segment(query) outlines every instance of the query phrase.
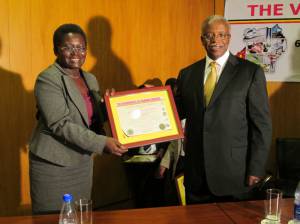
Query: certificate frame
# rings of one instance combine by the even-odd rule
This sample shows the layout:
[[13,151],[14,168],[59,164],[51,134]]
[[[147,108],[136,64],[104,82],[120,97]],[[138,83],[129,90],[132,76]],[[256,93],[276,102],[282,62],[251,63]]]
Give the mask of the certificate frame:
[[[152,87],[140,89],[116,92],[113,96],[105,96],[105,102],[107,110],[110,125],[113,137],[117,139],[121,144],[129,148],[169,141],[182,138],[184,137],[183,132],[180,121],[175,104],[172,92],[169,86],[165,86],[163,87]],[[147,107],[147,103],[153,99],[159,100],[163,110],[163,114],[168,122],[166,126],[169,127],[165,130],[154,130],[150,133],[133,135],[129,137],[121,127],[122,122],[129,122],[123,120],[126,120],[120,116],[121,112],[120,111],[121,106],[124,105],[135,104],[138,108],[141,104]],[[159,124],[160,129],[164,128],[164,125]],[[149,122],[149,124],[153,124],[154,120],[153,122]]]

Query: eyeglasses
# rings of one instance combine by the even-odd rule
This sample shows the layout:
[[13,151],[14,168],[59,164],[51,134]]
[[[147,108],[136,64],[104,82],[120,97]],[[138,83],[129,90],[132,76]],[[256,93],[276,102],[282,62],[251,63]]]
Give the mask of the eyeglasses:
[[205,40],[210,41],[214,39],[224,40],[225,39],[228,37],[230,37],[230,34],[226,33],[220,33],[216,34],[212,33],[207,33],[203,35],[202,36]]
[[82,53],[82,54],[86,52],[87,48],[86,50],[86,47],[82,47],[68,46],[64,46],[60,48],[60,49],[69,53],[77,52]]

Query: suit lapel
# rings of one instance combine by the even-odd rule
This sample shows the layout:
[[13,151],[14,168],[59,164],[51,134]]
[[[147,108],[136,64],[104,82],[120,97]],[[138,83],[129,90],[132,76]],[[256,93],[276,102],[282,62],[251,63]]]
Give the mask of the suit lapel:
[[204,79],[205,63],[205,59],[198,62],[200,63],[196,65],[193,72],[193,77],[191,85],[194,87],[189,89],[194,90],[196,90],[196,94],[195,107],[198,111],[198,109],[203,107],[204,105],[204,84],[203,86]]
[[95,82],[95,79],[91,78],[91,76],[86,73],[87,72],[82,71],[83,76],[89,90],[95,90],[97,91],[98,89],[97,82]]
[[230,55],[226,64],[221,74],[219,81],[218,81],[213,93],[212,97],[208,106],[211,106],[221,93],[229,83],[232,78],[237,74],[236,66],[238,63],[238,59],[237,61],[236,57],[231,54]]
[[58,68],[65,74],[62,77],[64,81],[66,88],[67,91],[72,101],[75,105],[80,113],[87,127],[88,125],[88,116],[84,100],[75,82],[69,76],[64,73],[62,69]]

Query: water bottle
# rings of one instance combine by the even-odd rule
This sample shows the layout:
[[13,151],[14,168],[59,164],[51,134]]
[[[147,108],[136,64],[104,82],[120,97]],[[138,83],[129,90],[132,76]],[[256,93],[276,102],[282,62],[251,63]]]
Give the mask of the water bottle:
[[298,223],[300,224],[300,180],[299,182],[295,192],[294,208],[294,223]]
[[73,198],[71,194],[64,194],[63,197],[63,203],[60,214],[59,219],[59,224],[78,224],[77,218],[76,211],[73,205],[72,200]]

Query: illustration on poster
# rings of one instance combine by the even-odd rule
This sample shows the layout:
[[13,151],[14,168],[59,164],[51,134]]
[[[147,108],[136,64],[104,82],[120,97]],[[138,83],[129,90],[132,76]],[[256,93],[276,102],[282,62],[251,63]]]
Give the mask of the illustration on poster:
[[265,72],[272,73],[276,72],[276,62],[280,57],[286,50],[287,46],[287,41],[284,35],[281,27],[277,24],[272,27],[256,28],[255,27],[251,28],[246,28],[243,33],[243,40],[245,47],[240,51],[236,54],[237,56],[251,61],[262,66]]

